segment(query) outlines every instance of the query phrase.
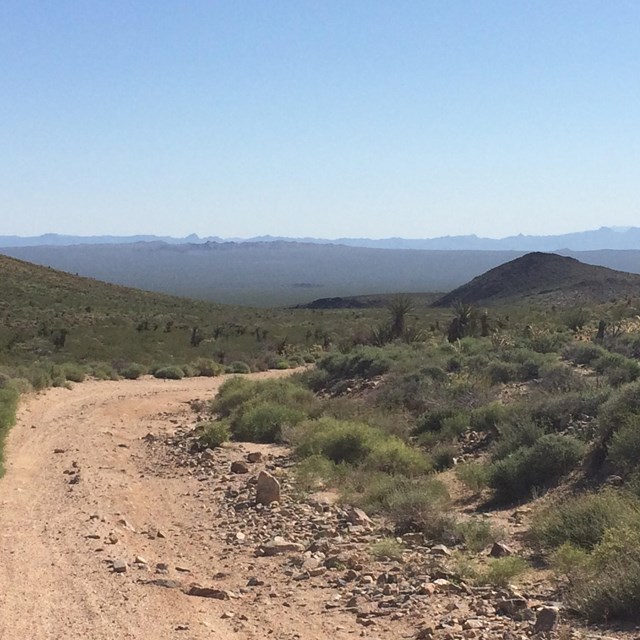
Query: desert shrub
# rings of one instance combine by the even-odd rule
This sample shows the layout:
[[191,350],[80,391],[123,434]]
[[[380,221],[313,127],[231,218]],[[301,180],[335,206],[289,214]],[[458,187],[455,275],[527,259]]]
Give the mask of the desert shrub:
[[103,363],[94,364],[89,367],[88,374],[99,380],[118,380],[119,376],[116,370],[110,365]]
[[434,469],[437,471],[443,471],[454,466],[456,456],[458,455],[458,450],[452,445],[444,443],[440,443],[433,448],[430,453],[433,463]]
[[584,376],[569,366],[563,363],[546,364],[540,371],[541,378],[539,388],[550,393],[566,393],[576,391],[582,391],[586,386]]
[[79,365],[71,363],[67,363],[61,366],[61,373],[64,378],[69,381],[79,383],[84,381],[86,376],[85,370]]
[[517,373],[515,365],[511,363],[499,362],[493,362],[488,368],[487,372],[492,384],[507,383],[517,379]]
[[392,436],[374,440],[372,448],[364,462],[364,468],[376,470],[393,475],[402,475],[410,477],[420,475],[431,471],[430,463],[420,450],[409,446],[396,437]]
[[604,354],[608,352],[597,344],[586,342],[573,342],[565,347],[562,353],[563,357],[577,365],[589,365]]
[[213,377],[222,373],[223,369],[223,366],[213,360],[205,358],[199,358],[192,363],[192,366],[195,371],[195,375],[205,377]]
[[[637,527],[617,527],[606,531],[601,542],[597,545],[590,557],[586,575],[586,579],[574,580],[568,594],[568,604],[595,623],[618,619],[638,621],[640,614],[640,532]],[[581,567],[581,575],[584,575],[584,567]]]
[[0,388],[0,477],[4,474],[3,459],[3,450],[4,440],[9,428],[15,423],[19,395],[16,390],[10,387]]
[[462,540],[469,551],[476,553],[481,551],[491,544],[500,540],[504,537],[504,533],[492,525],[491,521],[487,518],[481,518],[475,517],[456,524],[455,531]]
[[229,373],[238,374],[247,374],[251,372],[250,366],[246,363],[242,361],[234,361],[229,365],[228,370]]
[[481,463],[468,462],[456,466],[455,470],[457,479],[468,489],[475,493],[479,493],[489,485],[490,469],[489,465]]
[[337,465],[322,455],[313,455],[299,461],[295,467],[296,486],[303,490],[312,491],[323,486],[326,482],[330,482],[341,475],[341,472],[348,468],[344,465]]
[[307,417],[304,411],[288,406],[264,400],[259,400],[247,406],[241,413],[230,418],[230,427],[235,439],[242,441],[265,443],[281,442],[283,429],[294,426]]
[[490,559],[486,569],[478,574],[476,581],[480,584],[484,584],[502,588],[507,587],[513,579],[526,571],[529,567],[528,563],[522,558],[515,556],[509,557]]
[[335,463],[361,464],[371,452],[374,446],[374,441],[382,439],[382,434],[364,423],[337,420],[332,418],[321,418],[317,420],[304,422],[296,433],[295,441],[297,441],[296,452],[298,456],[303,457],[314,455],[321,455]]
[[501,500],[510,500],[528,497],[534,489],[542,489],[550,487],[573,469],[580,459],[584,450],[583,444],[571,437],[552,434],[542,436],[533,446],[524,446],[493,464],[491,471],[490,484],[496,491],[496,497]]
[[198,371],[193,365],[189,364],[184,364],[179,367],[182,371],[184,375],[184,377],[195,377],[198,375]]
[[228,423],[222,420],[217,421],[212,421],[200,424],[199,426],[203,429],[199,439],[202,445],[212,449],[218,447],[225,442],[229,440],[230,436],[230,429]]
[[274,368],[278,370],[285,370],[290,368],[290,363],[286,360],[279,360],[275,363]]
[[183,369],[178,366],[169,366],[167,367],[162,367],[154,371],[154,377],[160,379],[164,379],[179,380],[183,379],[185,375]]
[[604,375],[611,386],[619,386],[623,384],[635,381],[640,375],[640,364],[634,360],[625,357],[619,354],[605,352],[592,363],[593,368],[599,373]]
[[555,503],[539,511],[534,519],[530,534],[533,541],[544,547],[555,548],[567,543],[586,550],[591,550],[601,541],[606,530],[620,524],[635,524],[640,527],[640,502],[631,496],[610,490],[606,490],[599,493],[589,493],[571,497]]
[[369,378],[386,373],[391,368],[392,360],[387,350],[376,347],[361,347],[349,353],[332,353],[322,358],[317,364],[318,368],[325,370],[333,381],[342,380],[358,377]]
[[632,416],[627,419],[616,431],[609,442],[607,454],[607,460],[613,471],[623,476],[628,476],[636,472],[640,463],[640,416]]
[[477,431],[488,432],[495,432],[500,424],[505,421],[509,413],[506,407],[498,403],[490,403],[490,404],[474,409],[471,413],[469,422],[472,429]]
[[229,416],[237,407],[246,402],[254,395],[255,383],[247,379],[240,377],[234,377],[228,379],[221,385],[217,395],[211,402],[211,408],[212,412],[223,417]]
[[602,442],[606,444],[617,429],[626,424],[635,417],[640,416],[640,382],[634,382],[627,385],[622,386],[619,390],[612,394],[606,402],[599,409],[598,414],[599,434]]
[[349,485],[345,487],[348,500],[371,513],[382,513],[389,517],[395,524],[397,532],[401,534],[412,531],[424,533],[427,538],[438,540],[451,538],[454,534],[454,520],[450,512],[450,497],[444,484],[434,478],[424,477],[413,480],[402,476],[391,476],[381,473],[351,474],[347,480]]
[[424,413],[418,418],[414,432],[418,434],[426,432],[440,432],[448,425],[453,431],[456,424],[463,424],[465,428],[468,426],[468,419],[467,414],[452,406],[442,408],[438,408]]
[[50,372],[41,367],[36,367],[29,370],[27,378],[35,391],[39,391],[51,386],[52,386],[52,378]]
[[544,428],[529,418],[521,418],[517,417],[513,420],[503,424],[498,428],[499,436],[494,445],[492,455],[493,460],[501,460],[522,447],[534,445],[545,433]]
[[404,546],[394,538],[384,538],[377,541],[371,546],[370,551],[372,556],[377,559],[386,559],[398,561],[402,560],[404,550]]
[[124,368],[120,372],[122,376],[126,379],[131,380],[135,380],[142,376],[146,374],[147,370],[144,366],[137,363],[130,363]]
[[528,404],[529,414],[534,421],[548,431],[559,431],[567,428],[573,421],[586,415],[592,417],[596,415],[599,395],[595,394],[582,394],[574,392],[554,395],[542,394],[531,399]]

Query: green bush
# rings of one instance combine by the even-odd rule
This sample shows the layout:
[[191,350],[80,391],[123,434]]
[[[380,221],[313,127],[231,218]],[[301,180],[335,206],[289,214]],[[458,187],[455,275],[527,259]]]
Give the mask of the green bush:
[[458,455],[458,450],[452,445],[444,443],[440,443],[433,448],[430,453],[433,463],[434,469],[437,471],[443,471],[454,466],[456,456]]
[[491,469],[490,484],[496,491],[496,497],[501,500],[512,500],[528,497],[534,489],[545,489],[555,484],[558,480],[571,471],[582,457],[584,450],[582,443],[570,437],[553,434],[542,436],[534,445],[522,447],[494,464]]
[[628,418],[616,431],[613,435],[609,443],[607,455],[607,460],[613,471],[618,474],[624,476],[629,476],[633,474],[637,471],[640,464],[640,416],[634,416]]
[[160,379],[182,380],[184,378],[185,374],[182,368],[178,366],[170,366],[166,367],[162,367],[154,371],[154,377]]
[[634,524],[640,527],[640,502],[631,496],[610,490],[606,490],[599,493],[589,493],[577,496],[572,496],[549,506],[536,513],[530,533],[533,541],[544,547],[557,548],[566,543],[588,550],[593,549],[602,539],[607,530],[618,525]]
[[584,578],[584,567],[580,567],[580,579],[572,581],[567,598],[569,605],[593,622],[609,622],[613,620],[627,620],[638,621],[640,610],[640,532],[637,527],[626,527],[620,526],[606,531],[601,542],[597,545],[589,559],[586,576]]
[[469,424],[472,429],[478,431],[493,433],[497,431],[499,425],[505,421],[509,414],[509,412],[504,405],[495,402],[473,410],[470,416]]
[[120,371],[121,375],[126,379],[131,380],[135,380],[147,373],[147,368],[137,363],[129,363],[125,368]]
[[409,446],[396,437],[389,437],[385,439],[374,440],[372,449],[364,462],[365,468],[384,472],[393,475],[403,475],[409,477],[425,474],[432,470],[428,460],[417,448]]
[[230,373],[237,374],[246,374],[251,373],[251,368],[247,363],[240,361],[235,361],[230,364],[228,368]]
[[317,364],[318,368],[325,370],[333,381],[350,379],[357,377],[368,379],[386,373],[391,368],[392,360],[388,351],[383,348],[373,347],[361,347],[347,354],[339,353],[330,354],[322,358]]
[[298,456],[303,457],[315,455],[321,455],[335,463],[359,464],[363,462],[374,448],[374,442],[383,438],[382,434],[364,423],[337,420],[332,418],[321,418],[317,420],[305,422],[297,432],[297,441],[296,452]]
[[230,432],[229,425],[224,421],[210,421],[212,422],[203,423],[199,425],[203,430],[199,439],[202,445],[212,449],[220,446],[230,438]]
[[519,418],[516,413],[513,421],[505,422],[499,429],[499,436],[493,447],[492,457],[494,461],[500,460],[515,452],[522,447],[531,446],[535,444],[545,433],[544,428],[529,418]]
[[0,477],[4,474],[3,459],[3,450],[4,440],[9,429],[15,422],[19,395],[15,389],[10,388],[0,388]]
[[455,467],[456,476],[463,485],[474,493],[479,493],[488,486],[490,477],[490,468],[488,464],[469,462],[460,464]]
[[480,573],[477,578],[477,583],[482,584],[491,585],[495,587],[506,588],[514,578],[523,573],[529,568],[528,563],[522,558],[515,556],[491,559],[486,570]]
[[616,430],[640,415],[640,382],[634,382],[623,386],[611,395],[607,401],[601,406],[598,412],[598,421],[600,437],[603,444],[607,444],[610,439]]
[[563,351],[563,357],[577,365],[589,365],[608,351],[593,343],[585,342],[575,342],[568,345]]
[[245,408],[236,416],[232,416],[230,427],[235,439],[242,441],[264,443],[282,442],[283,429],[293,427],[308,417],[303,410],[269,401],[258,400]]
[[475,517],[462,522],[457,523],[455,529],[457,534],[461,538],[468,550],[477,553],[481,551],[491,544],[503,538],[503,533],[494,527],[489,519]]
[[192,363],[192,367],[195,372],[195,375],[203,377],[214,377],[221,374],[223,370],[222,365],[210,359],[204,358],[199,358]]
[[212,412],[223,417],[229,417],[233,411],[254,396],[255,388],[255,383],[247,379],[240,377],[233,377],[224,381],[215,397],[211,402],[211,408]]

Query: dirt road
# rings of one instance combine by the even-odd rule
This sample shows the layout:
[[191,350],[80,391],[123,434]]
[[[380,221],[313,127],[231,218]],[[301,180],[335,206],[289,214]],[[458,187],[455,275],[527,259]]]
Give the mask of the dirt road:
[[[188,404],[192,399],[211,399],[223,378],[162,381],[148,378],[136,381],[86,382],[71,389],[52,389],[24,400],[7,443],[7,474],[0,481],[0,636],[1,640],[142,639],[302,638],[349,637],[361,631],[349,617],[315,616],[313,610],[321,607],[300,593],[290,603],[275,589],[261,602],[242,595],[231,602],[187,596],[182,590],[149,584],[158,562],[168,566],[168,578],[178,577],[184,581],[216,586],[238,589],[256,569],[252,554],[231,557],[209,527],[204,503],[191,499],[202,487],[196,478],[187,474],[169,476],[150,472],[144,435],[170,433],[179,425],[192,425],[196,419]],[[112,561],[126,561],[127,571],[115,573]],[[137,555],[146,560],[147,566],[132,564]],[[257,377],[280,375],[272,372]]]

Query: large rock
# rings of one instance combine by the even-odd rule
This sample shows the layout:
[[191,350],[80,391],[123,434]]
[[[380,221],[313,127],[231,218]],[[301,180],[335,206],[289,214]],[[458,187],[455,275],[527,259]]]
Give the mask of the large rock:
[[266,471],[261,471],[258,476],[256,487],[256,502],[265,505],[269,505],[273,502],[280,502],[280,484],[276,478]]
[[540,609],[537,613],[534,628],[534,633],[549,632],[553,631],[558,623],[559,615],[559,611],[558,607],[547,606]]
[[280,536],[275,536],[271,541],[261,546],[259,550],[264,556],[273,556],[293,552],[301,552],[305,549],[303,544],[288,541]]
[[246,463],[240,460],[235,460],[231,465],[231,472],[237,474],[245,474],[249,473],[249,469]]

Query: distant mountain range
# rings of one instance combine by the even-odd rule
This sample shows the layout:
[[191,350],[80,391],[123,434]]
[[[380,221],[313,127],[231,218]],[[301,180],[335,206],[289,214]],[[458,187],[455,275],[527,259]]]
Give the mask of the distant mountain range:
[[470,250],[475,251],[513,251],[522,252],[541,251],[546,252],[563,251],[628,250],[640,249],[640,227],[601,227],[601,229],[557,235],[518,235],[495,239],[468,235],[450,236],[422,239],[389,238],[383,239],[355,238],[326,239],[309,237],[297,238],[274,236],[261,236],[250,238],[224,238],[217,236],[201,238],[195,234],[180,238],[150,235],[120,236],[78,236],[51,234],[30,237],[12,236],[0,236],[0,247],[58,246],[109,244],[131,244],[143,242],[160,242],[168,244],[198,244],[234,242],[241,243],[295,242],[308,244],[337,245],[381,249],[437,250],[446,251]]

